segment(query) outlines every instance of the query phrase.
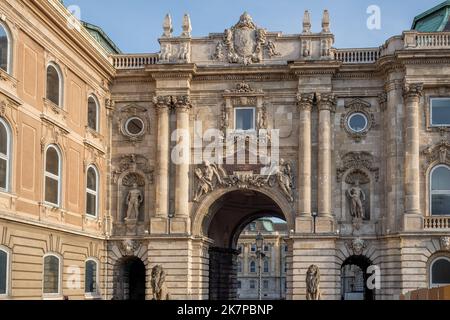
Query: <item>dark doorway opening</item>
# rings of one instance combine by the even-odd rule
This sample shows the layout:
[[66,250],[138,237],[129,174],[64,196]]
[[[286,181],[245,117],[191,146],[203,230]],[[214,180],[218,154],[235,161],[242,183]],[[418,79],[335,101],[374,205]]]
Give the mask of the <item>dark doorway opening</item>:
[[371,301],[375,300],[375,294],[374,290],[368,288],[368,280],[371,275],[367,272],[369,267],[372,266],[372,262],[366,256],[361,255],[359,256],[350,256],[343,264],[341,270],[341,296],[342,300],[360,300]]
[[141,259],[134,257],[127,257],[120,261],[117,269],[115,273],[115,290],[114,299],[121,300],[145,300],[146,276],[146,269],[144,264]]

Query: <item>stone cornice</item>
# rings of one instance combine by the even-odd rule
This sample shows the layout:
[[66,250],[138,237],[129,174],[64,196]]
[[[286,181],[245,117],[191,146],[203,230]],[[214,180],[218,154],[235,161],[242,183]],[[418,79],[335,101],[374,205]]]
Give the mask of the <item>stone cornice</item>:
[[[85,58],[89,57],[90,66],[108,79],[114,77],[115,71],[110,60],[99,44],[97,44],[83,27],[79,30],[67,28],[69,14],[67,11],[67,16],[62,15],[67,10],[61,2],[55,0],[45,1],[36,1],[26,0],[22,3],[29,8],[46,26],[56,34],[62,35],[58,38],[73,50],[78,53],[79,57]],[[37,29],[36,26],[31,26],[25,17],[22,16],[19,10],[15,9],[15,13],[21,17],[21,21],[16,21],[16,23],[28,23],[28,26],[22,25],[21,27],[28,31],[32,30],[31,33],[35,33]],[[34,34],[36,40],[46,37],[46,41],[41,44],[46,48],[45,42],[51,40],[42,33],[39,37]],[[57,48],[57,44],[51,44]]]
[[309,60],[307,61],[296,61],[289,64],[290,69],[296,76],[303,75],[334,75],[340,69],[343,64],[342,62],[333,60]]
[[145,71],[151,75],[155,80],[164,79],[178,79],[183,78],[181,79],[191,80],[194,75],[196,74],[197,70],[197,66],[194,64],[157,64],[151,65],[146,66]]

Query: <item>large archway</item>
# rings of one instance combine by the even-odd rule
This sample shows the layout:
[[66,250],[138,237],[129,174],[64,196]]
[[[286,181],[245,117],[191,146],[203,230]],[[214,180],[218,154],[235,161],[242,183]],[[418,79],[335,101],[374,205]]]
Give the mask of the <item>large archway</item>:
[[116,266],[115,275],[114,299],[119,300],[145,300],[146,280],[146,269],[142,260],[136,257],[125,257],[118,261]]
[[273,217],[281,219],[290,222],[289,212],[285,214],[278,203],[267,194],[254,190],[249,190],[237,190],[231,191],[222,195],[209,206],[209,209],[203,220],[202,227],[203,234],[208,236],[211,241],[209,252],[209,299],[214,300],[233,300],[237,299],[237,291],[238,287],[237,278],[237,260],[239,252],[237,247],[239,236],[247,225],[251,222],[257,219],[267,217]]

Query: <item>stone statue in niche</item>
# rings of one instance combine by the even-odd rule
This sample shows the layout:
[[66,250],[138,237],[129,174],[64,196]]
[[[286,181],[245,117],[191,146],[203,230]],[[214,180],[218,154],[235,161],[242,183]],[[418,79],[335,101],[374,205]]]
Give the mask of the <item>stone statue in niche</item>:
[[355,183],[347,192],[347,194],[350,200],[351,205],[350,210],[351,216],[355,218],[362,219],[363,219],[365,215],[364,202],[366,198],[364,191],[360,188],[360,184],[358,180],[357,179]]
[[126,199],[127,205],[127,214],[125,220],[126,221],[135,221],[138,219],[139,215],[139,209],[143,202],[143,197],[141,192],[138,187],[138,183],[134,183],[131,190],[129,191]]

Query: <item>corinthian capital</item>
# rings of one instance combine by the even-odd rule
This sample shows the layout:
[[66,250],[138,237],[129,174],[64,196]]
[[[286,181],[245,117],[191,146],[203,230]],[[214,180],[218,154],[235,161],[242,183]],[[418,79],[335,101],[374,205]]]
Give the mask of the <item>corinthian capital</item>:
[[404,95],[405,99],[407,98],[418,99],[422,96],[423,90],[423,84],[421,83],[413,83],[411,84],[405,84],[404,89]]
[[302,93],[297,95],[297,104],[300,110],[311,111],[314,99],[314,93]]
[[157,110],[166,109],[167,109],[170,107],[171,103],[171,96],[156,96],[154,97],[153,98],[153,102]]
[[173,99],[174,107],[175,107],[177,111],[185,112],[189,112],[192,107],[191,100],[190,102],[190,97],[187,95],[183,96],[174,96]]
[[336,97],[332,94],[317,94],[317,98],[319,111],[326,110],[333,112],[337,111],[336,110]]

